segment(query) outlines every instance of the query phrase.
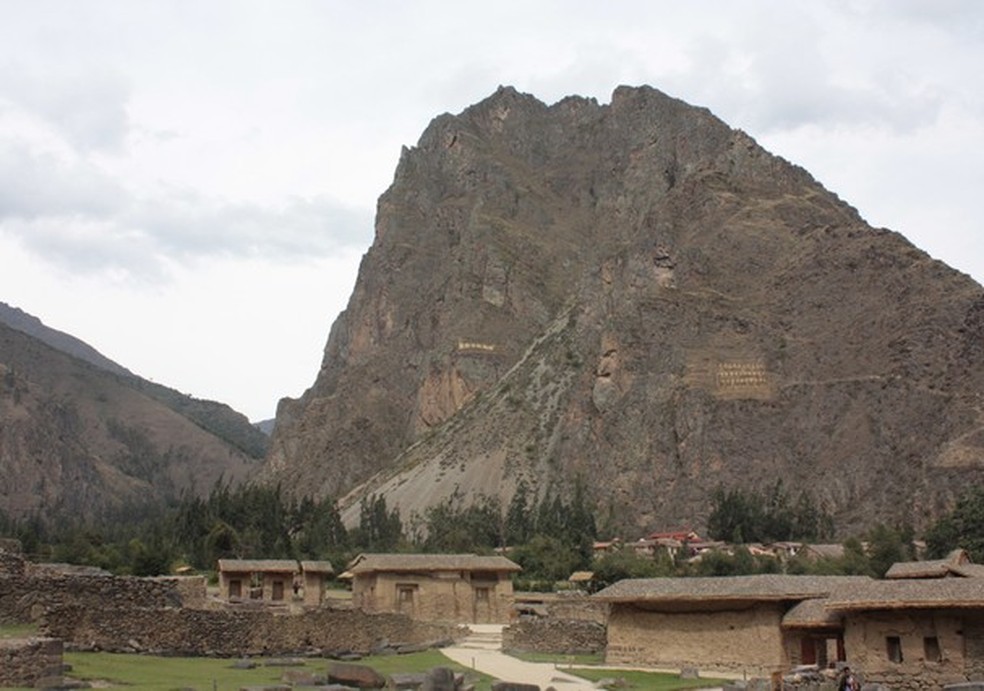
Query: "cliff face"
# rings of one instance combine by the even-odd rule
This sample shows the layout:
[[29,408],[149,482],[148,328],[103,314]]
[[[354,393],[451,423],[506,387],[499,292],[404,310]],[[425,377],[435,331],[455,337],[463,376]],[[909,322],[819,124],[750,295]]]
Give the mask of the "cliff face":
[[435,118],[415,148],[403,151],[393,184],[379,200],[375,242],[365,257],[348,308],[333,325],[316,383],[298,400],[283,400],[263,476],[299,494],[344,495],[347,503],[370,491],[382,492],[407,515],[454,492],[510,496],[521,477],[541,490],[564,487],[579,475],[589,480],[600,506],[612,505],[625,522],[645,527],[682,522],[701,524],[718,485],[761,488],[782,478],[788,490],[807,489],[834,510],[840,529],[904,517],[918,525],[940,511],[966,483],[983,479],[984,296],[979,284],[925,255],[896,233],[871,228],[850,208],[800,169],[767,152],[710,114],[647,88],[618,88],[609,106],[574,97],[550,106],[506,88],[458,115]]

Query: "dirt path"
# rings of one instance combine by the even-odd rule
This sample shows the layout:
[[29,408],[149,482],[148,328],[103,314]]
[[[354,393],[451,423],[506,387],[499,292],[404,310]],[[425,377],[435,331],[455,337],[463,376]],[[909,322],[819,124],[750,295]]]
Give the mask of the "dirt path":
[[552,685],[557,691],[592,691],[596,688],[591,682],[559,670],[551,663],[536,663],[523,661],[501,652],[502,634],[502,625],[474,625],[469,625],[472,632],[466,639],[456,646],[440,650],[444,655],[461,665],[482,672],[502,681],[520,682],[539,685],[542,690]]

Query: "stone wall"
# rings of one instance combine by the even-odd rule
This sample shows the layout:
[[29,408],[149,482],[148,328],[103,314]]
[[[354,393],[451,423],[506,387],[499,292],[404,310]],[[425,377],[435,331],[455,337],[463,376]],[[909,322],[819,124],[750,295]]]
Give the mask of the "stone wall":
[[60,640],[41,638],[31,638],[29,639],[0,639],[0,687],[34,687],[40,680],[62,676],[63,646]]
[[594,621],[553,619],[555,618],[533,618],[515,623],[503,629],[503,647],[507,650],[561,654],[579,654],[604,652],[607,639],[605,626]]
[[0,575],[0,622],[27,622],[39,620],[46,610],[71,605],[79,605],[97,609],[104,607],[160,608],[164,607],[203,606],[206,598],[206,582],[203,576],[148,578],[104,576],[51,575]]
[[88,607],[83,605],[66,605],[49,611],[42,621],[42,631],[47,635],[63,639],[70,649],[213,656],[274,655],[347,651],[366,653],[383,646],[425,646],[449,641],[464,634],[458,627],[418,622],[398,614],[368,614],[352,609],[318,609],[296,614],[273,612],[265,608],[233,609],[143,608]]
[[25,561],[20,552],[0,546],[0,575],[14,575],[16,576],[23,575],[25,570]]
[[[941,611],[907,611],[853,613],[846,619],[844,639],[850,667],[861,671],[866,682],[883,684],[893,689],[912,689],[941,688],[947,684],[963,682],[969,679],[968,671],[979,669],[982,663],[980,657],[984,650],[973,644],[973,632],[984,624],[984,613],[976,614]],[[902,661],[894,661],[889,658],[889,638],[897,639]]]
[[730,672],[769,677],[788,668],[780,630],[781,608],[777,605],[761,605],[733,611],[677,612],[658,612],[641,609],[628,604],[613,603],[608,623],[608,645],[606,651],[606,663],[629,664],[679,669],[694,668],[701,670]]

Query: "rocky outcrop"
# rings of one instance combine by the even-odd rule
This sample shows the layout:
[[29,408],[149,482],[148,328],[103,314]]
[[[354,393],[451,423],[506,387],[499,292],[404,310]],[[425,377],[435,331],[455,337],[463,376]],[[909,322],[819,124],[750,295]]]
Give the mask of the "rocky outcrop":
[[873,228],[805,171],[765,151],[747,134],[732,129],[709,113],[648,88],[618,88],[607,105],[574,96],[549,106],[507,87],[460,114],[436,117],[414,148],[404,150],[392,185],[379,200],[375,235],[347,309],[333,325],[318,378],[300,400],[282,400],[264,476],[296,493],[343,495],[351,507],[366,493],[378,492],[407,516],[449,496],[497,493],[507,502],[521,478],[542,492],[588,477],[598,505],[612,506],[626,525],[702,524],[717,486],[757,488],[781,477],[792,492],[804,487],[832,511],[842,533],[875,521],[927,523],[968,484],[984,479],[984,293],[974,281],[923,254],[895,232]]

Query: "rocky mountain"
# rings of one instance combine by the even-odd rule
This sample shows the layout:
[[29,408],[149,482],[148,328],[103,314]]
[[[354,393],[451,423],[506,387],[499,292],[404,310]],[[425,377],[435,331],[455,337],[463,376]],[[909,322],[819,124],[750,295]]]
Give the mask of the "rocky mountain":
[[198,399],[165,386],[142,378],[105,356],[83,341],[71,335],[49,327],[36,317],[0,301],[0,322],[40,340],[53,348],[119,376],[122,382],[138,390],[191,420],[201,427],[241,450],[253,459],[262,459],[267,452],[269,432],[253,426],[246,417],[225,404],[213,401]]
[[113,372],[52,347],[31,335],[0,322],[0,511],[14,517],[37,515],[43,519],[92,517],[112,509],[157,502],[185,491],[205,493],[221,478],[231,482],[241,481],[259,465],[257,460],[139,389],[139,379]]
[[842,534],[881,521],[904,520],[918,527],[930,520],[969,483],[984,480],[984,291],[972,279],[927,256],[897,233],[868,226],[857,212],[799,168],[770,153],[708,112],[647,88],[618,87],[609,105],[574,96],[549,106],[507,87],[457,115],[439,115],[414,147],[403,151],[392,186],[379,199],[374,243],[364,258],[349,306],[332,327],[316,382],[299,400],[282,400],[263,476],[299,494],[339,495],[353,517],[359,497],[378,492],[406,516],[451,495],[498,494],[507,502],[522,478],[542,493],[585,479],[600,510],[612,510],[625,526],[702,525],[716,487],[763,490],[781,479],[792,496],[803,490],[830,509]]

